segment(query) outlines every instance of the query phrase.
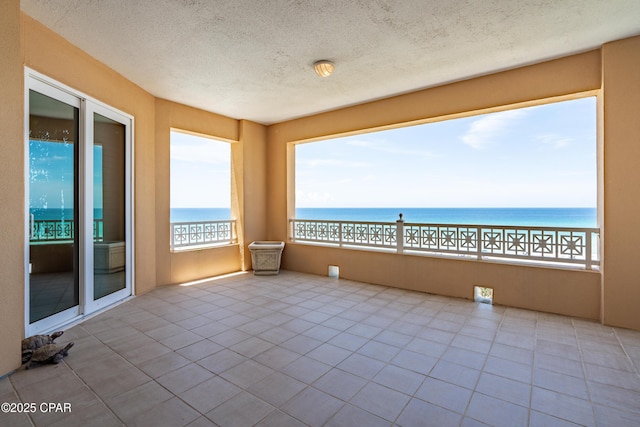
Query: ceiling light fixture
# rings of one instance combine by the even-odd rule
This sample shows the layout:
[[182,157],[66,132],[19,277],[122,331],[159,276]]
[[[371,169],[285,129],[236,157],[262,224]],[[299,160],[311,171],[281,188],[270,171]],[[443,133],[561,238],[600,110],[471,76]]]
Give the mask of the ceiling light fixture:
[[334,72],[335,66],[333,62],[326,60],[318,60],[313,65],[314,69],[317,75],[321,77],[328,77]]

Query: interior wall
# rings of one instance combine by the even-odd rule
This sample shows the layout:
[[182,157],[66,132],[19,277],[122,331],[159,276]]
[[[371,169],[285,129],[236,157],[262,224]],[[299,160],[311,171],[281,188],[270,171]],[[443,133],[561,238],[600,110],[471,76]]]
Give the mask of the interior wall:
[[0,283],[0,343],[0,377],[20,366],[20,342],[23,337],[25,294],[24,286],[25,274],[24,262],[25,250],[25,199],[24,180],[16,177],[24,177],[24,71],[22,65],[20,16],[20,0],[7,0],[0,3],[0,50],[2,57],[0,64],[0,74],[2,81],[0,88],[0,163],[0,179],[2,183],[0,194],[0,227],[2,234],[0,241],[0,269],[2,276]]
[[[156,171],[154,182],[156,190],[156,225],[155,229],[156,243],[155,251],[157,262],[157,285],[174,284],[237,271],[241,269],[239,252],[240,244],[196,250],[185,250],[173,252],[170,249],[170,132],[172,128],[229,141],[233,153],[236,147],[241,147],[239,140],[239,124],[236,120],[158,98],[155,102],[155,123],[156,145],[155,155]],[[232,193],[232,216],[237,215],[239,207],[237,199],[242,196],[243,182],[242,171],[235,167],[232,160],[232,185],[237,193]],[[206,191],[210,183],[202,182],[202,191]]]
[[605,44],[602,49],[603,62],[603,81],[604,181],[604,221],[605,237],[604,241],[603,312],[603,321],[607,324],[640,330],[640,316],[637,311],[640,306],[640,281],[637,270],[638,254],[638,242],[640,242],[640,150],[640,36]]
[[329,265],[338,266],[341,278],[467,299],[474,299],[474,286],[493,288],[495,304],[560,314],[595,320],[599,319],[600,307],[600,273],[596,271],[572,270],[553,268],[544,268],[494,262],[483,262],[419,255],[385,253],[364,250],[322,247],[300,244],[288,243],[282,265],[284,269],[307,272],[327,276]]
[[[464,116],[473,113],[497,111],[501,109],[531,105],[545,101],[568,99],[600,90],[601,60],[599,49],[542,63],[351,107],[273,125],[268,128],[269,194],[268,221],[270,239],[288,241],[289,219],[294,214],[295,198],[293,147],[295,142],[314,140],[329,136],[342,135]],[[304,272],[326,275],[329,264],[340,266],[340,277],[464,298],[473,298],[473,285],[494,287],[496,303],[512,306],[564,314],[598,320],[600,311],[600,272],[556,269],[466,260],[455,260],[423,256],[401,255],[296,244],[288,242],[283,255],[283,268]]]
[[[242,270],[246,271],[252,269],[250,252],[247,246],[252,242],[258,240],[265,240],[267,236],[267,223],[266,212],[268,199],[267,194],[267,172],[268,164],[266,160],[267,143],[265,126],[246,120],[241,120],[239,131],[239,144],[234,144],[232,153],[234,166],[236,170],[235,176],[238,177],[234,191],[238,198],[238,209],[237,218],[242,225],[239,238]],[[242,183],[241,190],[239,186],[240,176]]]

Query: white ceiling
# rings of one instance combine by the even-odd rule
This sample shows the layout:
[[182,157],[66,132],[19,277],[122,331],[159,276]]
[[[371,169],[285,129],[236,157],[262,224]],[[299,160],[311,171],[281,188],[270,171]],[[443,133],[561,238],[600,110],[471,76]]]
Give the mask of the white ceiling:
[[[22,10],[155,96],[235,118],[269,124],[510,68],[597,48],[605,42],[640,34],[640,0],[225,0],[21,0]],[[312,63],[320,58],[335,61],[336,72],[323,80],[313,73]]]

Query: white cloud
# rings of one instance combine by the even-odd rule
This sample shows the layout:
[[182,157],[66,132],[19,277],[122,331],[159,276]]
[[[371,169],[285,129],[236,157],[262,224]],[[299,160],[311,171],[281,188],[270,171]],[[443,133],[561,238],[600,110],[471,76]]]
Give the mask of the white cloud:
[[378,141],[364,140],[353,140],[346,143],[348,145],[365,148],[372,150],[389,154],[402,155],[406,155],[416,157],[435,157],[434,153],[428,150],[424,150],[408,149],[403,146],[402,141],[386,141],[382,140]]
[[342,167],[346,168],[365,167],[369,165],[364,162],[353,161],[337,159],[310,159],[303,162],[306,165],[312,167]]
[[560,136],[556,134],[542,134],[544,135],[539,135],[534,138],[543,144],[548,145],[555,149],[559,149],[564,147],[570,144],[573,140],[572,138],[568,138]]
[[486,148],[495,141],[495,138],[502,134],[514,120],[526,114],[521,110],[511,110],[487,115],[486,115],[472,122],[469,129],[461,138],[463,142],[473,148],[478,150]]
[[333,199],[331,193],[327,192],[316,192],[312,191],[308,192],[302,191],[296,191],[296,206],[314,207],[323,206],[328,202]]
[[351,140],[347,141],[347,145],[355,146],[360,147],[370,147],[374,145],[375,143],[371,141],[367,140],[362,140],[359,139],[355,140]]

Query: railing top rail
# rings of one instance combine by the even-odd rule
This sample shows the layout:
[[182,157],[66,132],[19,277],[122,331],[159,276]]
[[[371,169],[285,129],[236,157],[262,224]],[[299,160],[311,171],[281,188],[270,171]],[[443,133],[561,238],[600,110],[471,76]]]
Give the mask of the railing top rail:
[[526,225],[499,225],[477,224],[454,224],[432,223],[413,223],[405,222],[403,226],[420,226],[443,227],[474,228],[478,228],[487,229],[491,228],[496,229],[523,230],[529,230],[531,229],[549,231],[573,231],[582,232],[584,231],[599,232],[601,228],[595,227],[583,227],[561,226],[548,226]]
[[234,223],[237,221],[234,219],[227,219],[225,220],[214,220],[192,221],[188,221],[170,222],[171,225],[180,225],[199,224],[205,224],[226,223]]
[[332,220],[314,219],[310,219],[290,218],[289,222],[301,221],[312,222],[318,222],[334,224],[339,224],[343,223],[350,224],[348,223],[359,224],[382,225],[395,225],[397,222],[385,222],[371,221],[337,220]]
[[[522,225],[501,225],[479,224],[434,223],[430,223],[404,222],[405,227],[425,226],[436,227],[480,228],[487,229],[491,228],[496,229],[523,230],[529,230],[531,229],[549,231],[560,231],[592,232],[599,232],[601,228],[595,227],[552,226]],[[343,223],[383,225],[395,225],[396,222],[363,221],[347,220],[335,220],[309,219],[291,218],[288,222],[317,222],[338,224]]]

